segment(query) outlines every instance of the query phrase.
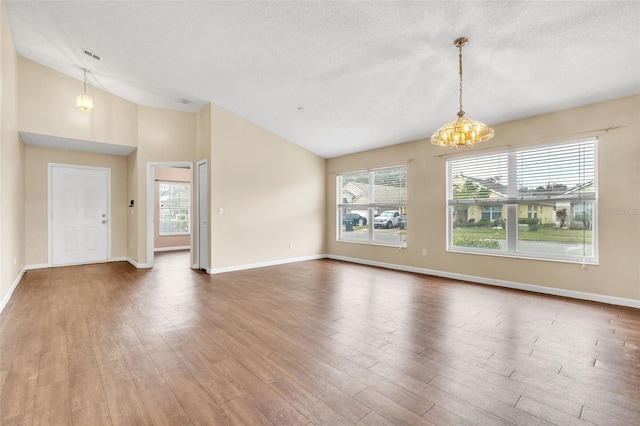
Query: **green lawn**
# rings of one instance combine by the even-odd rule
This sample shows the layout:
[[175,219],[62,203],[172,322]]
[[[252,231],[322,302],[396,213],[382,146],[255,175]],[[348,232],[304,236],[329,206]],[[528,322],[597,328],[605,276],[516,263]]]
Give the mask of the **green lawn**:
[[[585,230],[555,229],[545,228],[540,228],[536,231],[519,231],[518,236],[519,240],[524,241],[545,241],[565,243],[592,243],[592,230]],[[489,239],[506,240],[506,230],[502,229],[488,228],[455,228],[453,231],[454,238],[461,237],[484,239]]]

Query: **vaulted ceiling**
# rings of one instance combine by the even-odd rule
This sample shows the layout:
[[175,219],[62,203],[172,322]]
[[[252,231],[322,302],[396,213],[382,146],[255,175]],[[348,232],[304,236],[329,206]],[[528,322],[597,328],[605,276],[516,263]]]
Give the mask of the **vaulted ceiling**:
[[[640,1],[470,2],[364,2],[134,1],[8,1],[7,8],[18,52],[22,56],[81,80],[81,67],[89,68],[89,84],[139,104],[195,112],[211,101],[325,158],[427,137],[458,111],[458,57],[453,41],[461,35],[471,39],[464,49],[464,108],[470,117],[493,124],[640,93]],[[84,53],[85,49],[103,58],[99,61]]]

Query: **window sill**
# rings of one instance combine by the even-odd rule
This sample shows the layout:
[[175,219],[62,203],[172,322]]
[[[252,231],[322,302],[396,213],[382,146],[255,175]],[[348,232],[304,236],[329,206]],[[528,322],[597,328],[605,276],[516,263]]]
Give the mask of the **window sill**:
[[530,253],[524,254],[516,254],[496,251],[468,250],[457,248],[447,248],[446,252],[453,253],[479,255],[527,260],[544,261],[562,263],[569,263],[573,264],[599,266],[599,262],[597,258],[586,258],[582,259],[572,258],[553,258],[538,256]]
[[362,245],[368,245],[386,247],[394,248],[399,249],[406,249],[408,245],[397,245],[381,243],[373,241],[359,241],[343,240],[337,239],[336,242],[341,243],[357,244]]

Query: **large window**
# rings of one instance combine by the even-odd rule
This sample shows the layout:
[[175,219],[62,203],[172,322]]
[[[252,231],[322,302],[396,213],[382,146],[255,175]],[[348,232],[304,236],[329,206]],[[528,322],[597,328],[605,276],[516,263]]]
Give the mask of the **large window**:
[[341,174],[337,176],[337,238],[341,241],[355,242],[406,247],[407,217],[407,209],[406,202],[407,198],[406,181],[407,170],[406,166],[391,167]]
[[191,204],[190,197],[190,183],[165,182],[159,182],[159,232],[161,236],[182,235],[190,234],[190,208]]
[[596,226],[597,200],[597,139],[591,138],[565,143],[501,152],[492,154],[452,159],[447,161],[448,185],[448,251],[454,251],[591,263],[597,263]]

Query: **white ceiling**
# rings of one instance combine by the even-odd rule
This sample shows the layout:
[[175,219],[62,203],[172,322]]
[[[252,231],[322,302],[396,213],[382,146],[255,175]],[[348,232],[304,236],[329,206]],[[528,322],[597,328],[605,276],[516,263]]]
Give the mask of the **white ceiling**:
[[[464,49],[464,109],[469,117],[493,124],[640,93],[640,1],[469,2],[364,2],[134,1],[6,1],[17,50],[23,56],[81,80],[81,67],[90,68],[89,84],[139,104],[195,112],[211,101],[325,158],[427,137],[458,111],[457,51],[452,42],[461,35],[471,39]],[[82,53],[86,49],[103,57],[99,62]]]

